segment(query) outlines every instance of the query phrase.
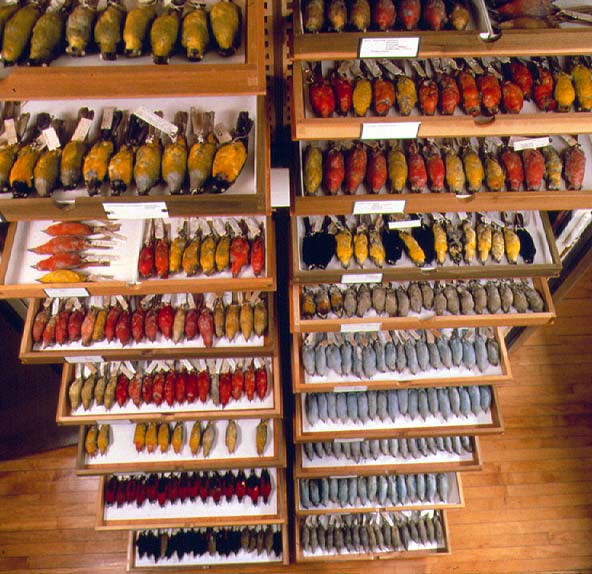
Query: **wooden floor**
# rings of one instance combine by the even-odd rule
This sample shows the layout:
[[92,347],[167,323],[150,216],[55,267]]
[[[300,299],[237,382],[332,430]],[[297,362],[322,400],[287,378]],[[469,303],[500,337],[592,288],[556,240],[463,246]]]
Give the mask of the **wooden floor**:
[[[449,513],[452,555],[427,559],[405,560],[395,566],[392,562],[321,564],[313,567],[319,573],[351,573],[365,570],[367,574],[394,572],[405,574],[592,573],[592,273],[588,273],[558,307],[559,317],[554,326],[540,330],[511,357],[516,384],[500,389],[501,404],[506,427],[505,435],[482,439],[484,470],[463,475],[466,508]],[[77,478],[73,472],[75,449],[70,447],[0,464],[0,571],[18,573],[112,573],[125,571],[127,534],[123,533],[96,533],[93,529],[98,480],[94,478]],[[286,568],[285,572],[311,572],[313,566]]]

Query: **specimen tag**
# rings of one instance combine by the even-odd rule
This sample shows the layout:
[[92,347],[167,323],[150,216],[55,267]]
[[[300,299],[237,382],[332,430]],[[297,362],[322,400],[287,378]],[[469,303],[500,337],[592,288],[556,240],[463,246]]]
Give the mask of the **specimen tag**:
[[416,227],[421,227],[421,220],[417,219],[412,220],[396,221],[390,221],[388,224],[389,229],[404,229]]
[[48,150],[52,151],[60,148],[61,144],[56,132],[54,128],[51,127],[46,129],[42,133],[43,137]]
[[127,220],[134,219],[149,219],[164,218],[168,217],[168,210],[166,202],[160,201],[158,202],[122,203],[114,203],[108,202],[103,204],[106,215],[108,219],[123,219]]
[[407,122],[369,123],[362,123],[361,140],[374,139],[413,139],[417,138],[421,122],[415,121]]
[[356,215],[390,213],[404,213],[406,202],[405,200],[389,200],[387,201],[356,201],[354,204],[353,214]]
[[341,279],[341,283],[345,284],[366,283],[380,283],[383,277],[382,273],[375,273],[371,274],[346,274],[342,275]]
[[154,360],[145,368],[145,372],[149,374],[151,374],[158,366],[158,361],[154,361]]
[[71,141],[84,141],[92,125],[93,120],[89,118],[80,118],[77,126],[72,136]]
[[535,149],[548,146],[550,143],[550,138],[547,136],[543,137],[524,139],[515,139],[511,138],[511,143],[515,151],[520,151],[528,149]]
[[97,363],[103,362],[103,357],[99,356],[70,356],[68,357],[64,357],[66,362],[72,364],[84,363],[95,362],[99,362]]
[[366,392],[368,388],[367,386],[359,385],[357,386],[337,386],[333,388],[333,392],[337,393],[344,392]]
[[108,107],[104,109],[101,122],[100,129],[105,130],[111,129],[112,124],[114,115],[115,109],[114,107]]
[[48,288],[44,289],[46,296],[51,298],[60,297],[88,297],[89,295],[88,290],[84,288]]
[[342,333],[369,332],[381,331],[382,323],[357,323],[355,324],[340,324],[340,330]]
[[13,145],[18,143],[18,137],[16,129],[15,121],[12,117],[4,121],[4,128],[3,139],[5,139],[9,145]]
[[232,141],[232,136],[223,123],[219,123],[214,126],[214,134],[217,140],[221,144],[228,143]]
[[360,43],[359,58],[413,58],[417,57],[419,46],[419,37],[400,38],[394,37],[389,38],[362,38]]
[[195,368],[193,364],[187,359],[183,359],[182,358],[181,363],[186,369],[190,371],[195,370]]
[[179,130],[178,126],[166,120],[155,113],[142,106],[141,106],[132,113],[160,131],[166,134],[171,140],[175,141],[177,137]]

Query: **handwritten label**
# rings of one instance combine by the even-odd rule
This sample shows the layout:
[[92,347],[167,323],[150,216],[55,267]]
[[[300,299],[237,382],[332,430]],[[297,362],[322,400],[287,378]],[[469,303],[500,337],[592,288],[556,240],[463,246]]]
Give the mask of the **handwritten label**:
[[127,220],[132,219],[147,219],[164,218],[168,217],[168,210],[166,202],[161,201],[159,202],[121,203],[112,203],[108,202],[103,204],[106,215],[109,219]]
[[52,151],[60,148],[61,144],[58,136],[54,128],[52,127],[43,130],[42,134],[46,145],[49,151]]
[[44,289],[46,296],[51,298],[66,297],[85,297],[89,296],[88,290],[84,288],[48,288]]
[[383,277],[382,273],[376,273],[372,274],[346,274],[342,275],[341,279],[341,283],[345,284],[368,283],[380,283]]
[[354,324],[340,324],[340,331],[343,333],[368,332],[373,332],[381,330],[381,323],[358,323]]
[[337,393],[352,392],[366,392],[368,388],[367,386],[360,385],[354,386],[356,385],[352,386],[338,386],[334,387],[333,392]]
[[179,130],[178,126],[166,120],[153,112],[142,106],[141,106],[132,113],[158,130],[166,134],[171,140],[175,141],[177,137]]
[[406,202],[405,200],[389,200],[387,201],[356,201],[354,204],[353,214],[356,215],[390,213],[404,213]]
[[390,221],[388,224],[389,229],[404,229],[416,227],[421,227],[421,220],[417,219],[413,220],[395,221]]
[[83,141],[85,140],[94,120],[87,118],[82,117],[79,121],[77,126],[71,139],[73,141]]
[[410,37],[404,38],[392,37],[390,38],[365,38],[361,39],[359,53],[359,58],[416,58],[418,53],[420,37]]
[[103,362],[103,357],[99,356],[88,355],[86,356],[70,356],[64,357],[66,362],[71,364],[86,363],[92,363],[94,362],[99,363]]
[[536,138],[524,139],[512,141],[512,145],[515,151],[520,151],[528,149],[535,149],[548,146],[550,143],[550,139],[548,136]]
[[407,122],[366,123],[362,124],[361,137],[362,140],[384,139],[413,139],[417,138],[421,122],[415,121]]

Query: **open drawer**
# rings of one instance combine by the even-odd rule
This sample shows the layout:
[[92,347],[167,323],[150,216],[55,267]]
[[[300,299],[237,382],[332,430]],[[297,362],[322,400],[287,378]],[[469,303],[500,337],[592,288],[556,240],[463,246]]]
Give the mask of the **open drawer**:
[[314,443],[304,443],[296,446],[295,453],[296,457],[294,469],[294,478],[321,478],[325,476],[350,476],[354,462],[357,475],[370,475],[378,473],[445,472],[452,472],[481,469],[481,455],[478,437],[465,436],[443,437],[398,438],[362,440],[352,453],[353,442],[338,439]]
[[[370,323],[379,325],[379,330],[420,329],[455,327],[534,326],[550,324],[557,316],[546,278],[532,278],[521,282],[476,280],[469,282],[450,280],[443,282],[427,281],[421,282],[421,290],[426,289],[429,295],[433,294],[435,287],[453,285],[457,295],[469,292],[469,305],[474,305],[471,313],[463,313],[461,308],[457,314],[451,313],[446,307],[440,315],[435,312],[432,303],[424,303],[423,295],[419,301],[420,311],[407,310],[404,315],[400,317],[398,306],[389,313],[381,300],[378,313],[372,300],[371,307],[360,316],[357,311],[357,307],[351,315],[343,310],[342,305],[343,298],[348,289],[352,290],[356,300],[363,284],[306,285],[292,285],[290,299],[291,333],[330,332],[340,332]],[[501,296],[500,289],[510,285],[513,297],[515,290],[524,291],[523,286],[531,287],[538,293],[533,300],[537,306],[533,309],[527,297],[520,299],[520,313],[513,302],[505,311],[501,306],[492,314],[486,306],[480,306],[481,313],[474,312],[475,299],[471,292],[472,287],[481,292],[475,282],[486,288],[490,284],[492,297],[496,296],[495,290]],[[381,293],[384,286],[392,296],[391,289],[396,291],[401,287],[404,296],[409,294],[409,283],[405,282],[389,283],[367,285],[371,292],[377,287]],[[329,294],[329,290],[335,293],[339,291],[337,308],[330,307],[329,312],[325,314],[323,303],[326,299],[324,293]],[[321,305],[315,304],[317,299],[321,299]],[[309,306],[314,302],[314,309]]]
[[[340,549],[332,548],[326,551],[319,547],[314,550],[310,543],[312,536],[305,530],[313,528],[326,527],[326,520],[332,517],[335,523],[333,527],[342,531],[338,539],[342,542],[347,538],[353,538],[353,533],[345,534],[344,529],[349,528],[343,516],[333,515],[301,518],[297,521],[295,530],[296,562],[341,562],[353,560],[400,559],[448,554],[451,550],[448,538],[448,527],[445,510],[425,510],[418,513],[407,511],[391,513],[378,513],[357,515],[359,528],[371,528],[374,524],[382,528],[389,528],[391,536],[382,536],[385,545],[378,544],[368,552],[360,546],[349,549],[343,544]],[[427,536],[427,543],[413,541],[407,532],[412,521],[417,532],[423,529],[431,534]],[[424,521],[423,527],[417,525],[419,521]],[[391,541],[390,546],[386,543],[389,537]],[[426,521],[431,522],[428,527]],[[396,533],[391,529],[397,529]]]
[[[161,220],[168,230],[167,248],[167,266],[170,270],[170,258],[180,258],[177,272],[167,272],[164,278],[158,277],[156,267],[145,266],[145,257],[148,250],[142,240],[150,233],[151,220],[126,220],[114,222],[114,232],[100,222],[84,221],[84,228],[106,236],[95,239],[67,236],[51,236],[43,230],[62,229],[59,225],[46,220],[21,222],[10,224],[0,266],[0,298],[45,297],[57,292],[62,297],[81,295],[136,295],[237,290],[249,290],[266,291],[275,289],[275,243],[271,217],[250,217],[251,226],[262,234],[256,237],[243,231],[239,236],[245,239],[248,253],[251,245],[257,244],[256,256],[247,255],[244,266],[233,275],[230,265],[230,254],[226,260],[220,258],[219,272],[215,265],[210,274],[205,274],[199,262],[204,252],[200,241],[193,264],[188,255],[203,237],[198,230],[200,219],[170,218]],[[240,218],[215,217],[208,220],[223,231],[229,221],[239,226]],[[187,261],[187,272],[191,266],[198,272],[188,275],[181,263]],[[220,236],[212,235],[214,246],[221,242]],[[67,253],[56,252],[62,248],[73,250]],[[182,244],[175,243],[176,238],[182,238]],[[65,270],[59,269],[61,265],[70,266]],[[228,246],[234,252],[232,240]],[[68,229],[69,223],[65,223],[63,228]],[[39,254],[31,249],[44,252]]]
[[[546,277],[555,276],[561,271],[561,263],[547,213],[530,211],[524,213],[525,228],[532,238],[536,252],[531,263],[526,263],[521,255],[514,264],[508,262],[504,255],[499,263],[490,258],[484,266],[474,258],[470,264],[462,262],[455,265],[447,252],[442,265],[428,263],[418,267],[404,251],[393,266],[383,262],[381,268],[368,258],[361,267],[352,255],[345,269],[338,259],[334,244],[330,239],[326,242],[322,235],[322,248],[319,241],[311,241],[312,235],[307,235],[305,217],[291,217],[292,239],[292,278],[295,283],[353,283],[365,281],[373,282],[466,279],[481,279],[485,277],[495,279],[516,278],[540,276]],[[319,268],[317,260],[313,254],[313,247],[317,249],[323,249],[328,263],[325,268]],[[476,223],[476,215],[468,214],[474,229]],[[315,224],[322,224],[323,216],[315,220]],[[358,215],[356,227],[362,222]],[[382,233],[382,228],[379,224],[378,231]]]
[[[258,336],[253,330],[247,341],[240,332],[230,342],[226,336],[213,338],[213,345],[205,347],[202,335],[196,334],[195,338],[187,339],[184,335],[177,343],[165,338],[160,330],[152,342],[144,336],[138,343],[133,341],[123,346],[118,337],[109,343],[105,338],[92,342],[87,346],[83,345],[81,340],[69,341],[61,345],[56,343],[44,346],[42,342],[35,343],[33,337],[33,329],[44,304],[44,300],[30,299],[19,353],[19,357],[24,363],[99,362],[114,360],[209,358],[236,358],[268,356],[274,353],[275,347],[276,330],[274,317],[273,294],[263,292],[260,296],[267,311],[267,326],[262,335]],[[100,307],[103,301],[102,297],[79,298],[83,313],[89,313],[95,306]],[[183,306],[185,299],[179,295],[172,295],[172,307]],[[226,307],[232,300],[232,293],[219,293],[220,298]],[[52,312],[56,300],[51,301]]]
[[[465,507],[460,474],[454,472],[442,473],[419,473],[405,474],[384,473],[381,468],[376,474],[356,476],[351,474],[346,477],[339,477],[331,475],[319,478],[303,479],[294,479],[296,514],[300,516],[331,514],[359,514],[379,509],[386,512],[413,510],[456,508]],[[313,494],[318,497],[313,500]]]
[[[278,417],[282,412],[279,358],[276,352],[276,356],[220,361],[193,361],[185,359],[172,363],[140,361],[128,364],[133,370],[123,374],[121,401],[116,400],[116,382],[111,382],[110,397],[105,404],[105,397],[109,381],[117,380],[118,363],[65,364],[63,368],[56,420],[60,424],[78,425],[101,421],[125,420],[134,421],[155,421],[248,418]],[[153,393],[156,378],[163,391],[168,375],[168,402],[160,392],[158,405],[154,402]],[[228,373],[235,375],[234,394],[228,392]],[[76,385],[72,392],[77,405],[73,410],[70,395],[71,385]],[[85,394],[86,405],[82,402],[81,392],[86,382],[87,386]],[[220,391],[220,375],[225,381]],[[217,378],[217,390],[212,381]],[[257,379],[260,383],[257,391]]]
[[[285,471],[272,468],[245,473],[237,470],[220,471],[212,473],[172,473],[148,475],[113,475],[101,477],[96,526],[97,530],[129,530],[137,528],[174,528],[276,524],[288,522],[285,513],[286,499]],[[234,490],[233,481],[246,481],[245,475],[252,481],[249,491],[253,496],[245,494],[239,499],[236,493],[230,495],[230,500],[224,494],[217,503],[215,497],[230,485],[230,493]],[[135,498],[131,492],[122,504],[120,490],[136,490]],[[264,480],[269,489],[265,497],[257,493]],[[140,489],[143,493],[150,492],[150,496],[139,503]]]
[[[268,565],[288,564],[290,549],[289,545],[288,526],[284,524],[262,526],[241,526],[216,529],[210,528],[196,528],[181,530],[172,529],[166,530],[131,532],[128,548],[127,570],[133,572],[169,569],[181,569],[185,572],[203,573],[204,567],[213,572],[227,573],[230,567],[233,572],[255,572],[254,568]],[[268,547],[265,543],[266,539],[271,550],[258,553],[256,547],[252,550],[241,549],[240,541],[245,529],[249,529],[249,537],[262,537],[264,549]],[[231,541],[221,554],[217,549],[210,554],[206,540],[217,532],[220,533],[220,537]],[[167,546],[171,551],[171,556],[161,555],[159,551],[157,556],[146,554],[145,548],[161,549],[160,538],[167,536]],[[177,552],[176,548],[181,545],[194,551]]]
[[[425,371],[415,364],[415,375],[410,369],[409,354],[419,356],[420,346],[428,359],[428,346],[419,340],[415,345],[412,335],[405,344],[392,345],[386,341],[390,334],[378,332],[373,334],[361,333],[339,343],[336,337],[325,339],[322,334],[315,334],[312,345],[302,341],[308,336],[292,335],[293,390],[297,393],[308,392],[346,392],[350,390],[385,390],[393,388],[414,388],[430,386],[440,387],[472,384],[476,385],[508,383],[512,381],[510,364],[501,327],[491,331],[491,340],[469,328],[456,331],[440,330],[443,350],[451,356],[452,340],[459,344],[458,333],[463,340],[462,347],[475,354],[477,338],[483,342],[483,349],[491,345],[498,363],[492,364],[488,355],[483,358],[483,371],[474,363],[472,368],[462,361],[457,367],[454,363],[447,369],[439,358],[444,356],[437,343],[433,343],[433,350],[439,362],[439,368],[434,368],[435,363],[428,363]],[[392,362],[399,353],[405,355],[405,365],[401,371],[388,369],[389,362],[385,359],[384,372],[377,368],[379,353],[392,355]],[[358,356],[361,372],[357,372],[355,366],[347,374],[333,370],[343,367],[344,345],[351,345],[351,356]],[[422,330],[413,332],[418,338],[432,333]],[[320,362],[325,370],[323,375],[319,375]],[[371,375],[367,365],[374,361]],[[316,372],[312,372],[313,353]],[[304,352],[307,356],[306,360],[307,370],[304,366]]]
[[[418,414],[411,416],[407,413],[402,415],[398,405],[394,417],[385,412],[382,419],[378,416],[363,421],[359,414],[360,393],[370,393],[365,391],[358,391],[343,393],[336,393],[337,400],[345,401],[347,412],[344,419],[339,418],[336,423],[329,419],[309,418],[311,402],[306,397],[315,395],[302,394],[297,398],[294,421],[295,442],[312,442],[339,439],[359,441],[363,439],[404,437],[439,436],[443,434],[473,435],[501,433],[504,429],[495,387],[474,387],[479,391],[477,401],[486,394],[485,410],[479,404],[465,416],[461,412],[457,415],[451,412],[445,419],[438,407],[435,415],[429,411],[425,418]],[[437,389],[439,401],[444,399],[440,397],[440,393],[447,393],[447,397],[458,388],[454,387]],[[400,403],[401,392],[405,393],[408,389],[401,389],[387,392],[399,394],[397,399]],[[362,414],[363,419],[367,419],[367,414]]]
[[[261,440],[257,451],[257,428],[261,421],[254,419],[239,419],[235,421],[238,428],[235,450],[231,453],[224,442],[228,421],[212,421],[214,429],[214,437],[211,450],[206,458],[201,444],[194,456],[190,444],[193,423],[187,421],[178,423],[184,426],[182,446],[177,454],[170,443],[174,437],[173,425],[166,423],[157,424],[157,430],[163,424],[169,425],[169,442],[164,453],[158,444],[153,452],[148,452],[148,445],[139,453],[134,443],[136,424],[119,422],[111,424],[108,433],[108,447],[103,455],[97,450],[95,456],[90,456],[87,451],[88,433],[93,427],[81,427],[77,455],[76,467],[78,475],[96,475],[114,473],[157,472],[174,472],[182,470],[215,470],[231,468],[257,468],[284,467],[286,461],[283,430],[281,421],[276,419],[261,419],[267,422],[267,430],[264,444]],[[202,423],[202,433],[207,425]],[[146,432],[146,442],[150,441]]]
[[[103,60],[98,53],[89,49],[84,57],[73,57],[63,53],[47,67],[13,67],[2,82],[0,95],[4,99],[62,98],[66,94],[72,98],[111,97],[115,95],[128,95],[133,91],[136,97],[151,96],[179,96],[199,93],[203,94],[220,95],[232,93],[265,93],[264,44],[264,7],[254,0],[236,0],[242,22],[240,38],[236,52],[230,57],[221,57],[213,47],[206,52],[201,62],[190,62],[181,47],[174,51],[167,66],[154,64],[150,51],[138,57],[129,58],[119,54],[117,60]],[[139,4],[134,0],[126,0],[123,4],[127,11]],[[207,0],[203,3],[208,13],[215,2]],[[107,3],[100,1],[99,8],[103,8]],[[133,90],[129,80],[133,76]]]

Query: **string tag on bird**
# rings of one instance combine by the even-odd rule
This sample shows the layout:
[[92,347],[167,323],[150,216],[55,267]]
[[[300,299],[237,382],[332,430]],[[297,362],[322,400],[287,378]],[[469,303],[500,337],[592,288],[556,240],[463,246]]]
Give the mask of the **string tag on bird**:
[[161,117],[143,106],[141,106],[133,112],[133,114],[158,130],[165,134],[174,142],[176,141],[179,131],[179,127],[173,123]]

